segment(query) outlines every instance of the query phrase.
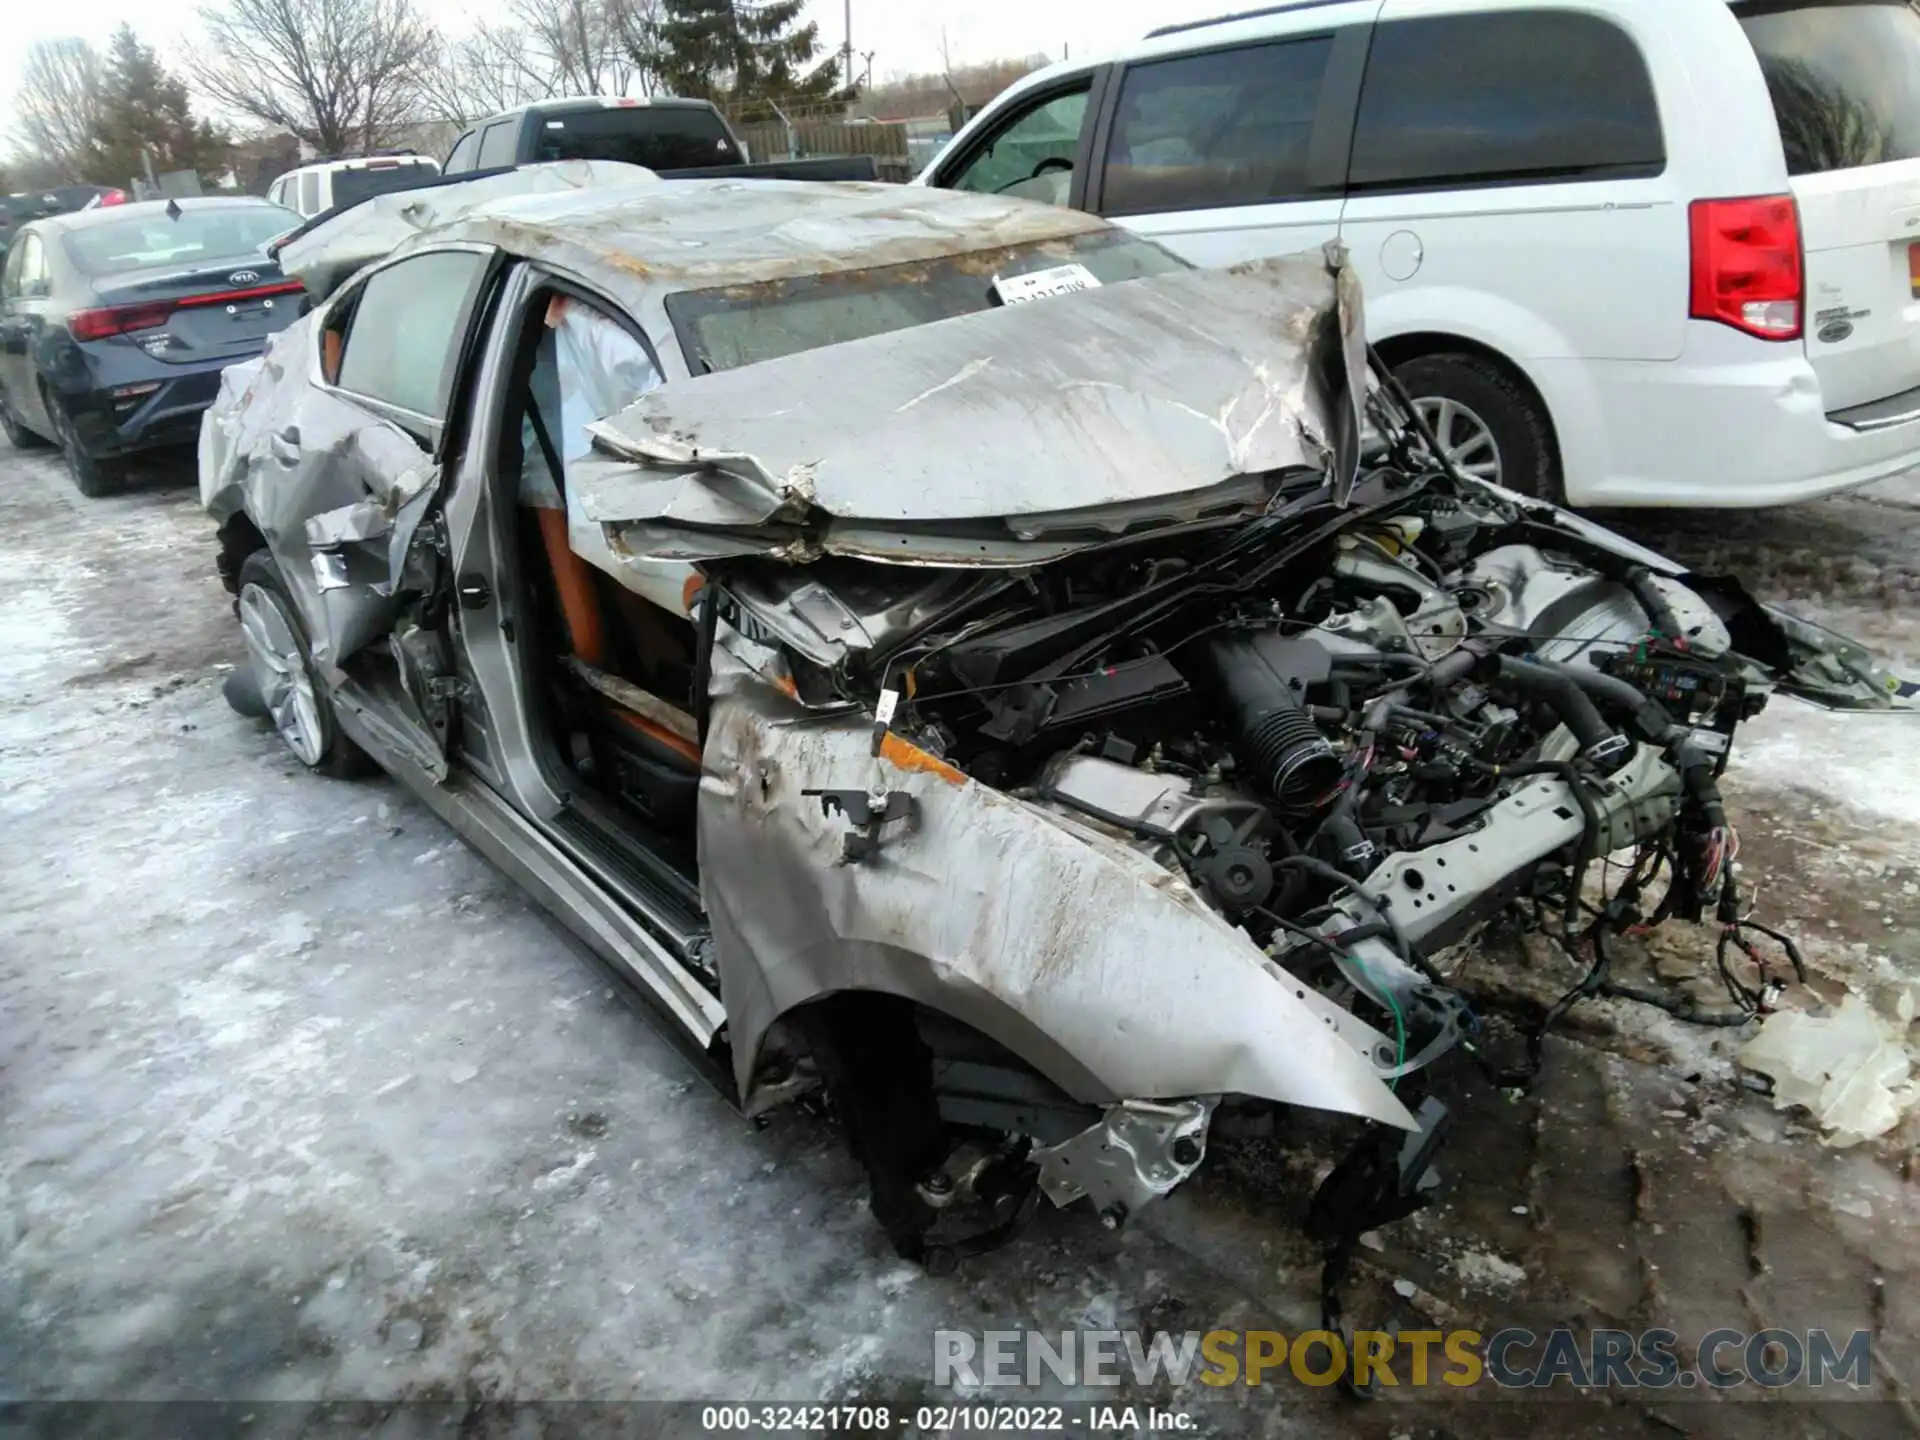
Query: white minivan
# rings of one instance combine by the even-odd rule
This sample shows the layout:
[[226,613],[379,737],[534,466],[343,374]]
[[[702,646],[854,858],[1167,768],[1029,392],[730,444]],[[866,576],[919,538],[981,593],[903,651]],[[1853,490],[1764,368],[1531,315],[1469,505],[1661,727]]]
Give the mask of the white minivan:
[[1214,267],[1343,239],[1365,284],[1368,331],[1464,467],[1514,488],[1583,505],[1750,506],[1799,500],[1920,468],[1920,11],[1908,0],[1310,0],[1167,29],[1104,59],[1051,66],[1014,85],[958,133],[916,183],[1032,196],[1105,214],[1200,264]]

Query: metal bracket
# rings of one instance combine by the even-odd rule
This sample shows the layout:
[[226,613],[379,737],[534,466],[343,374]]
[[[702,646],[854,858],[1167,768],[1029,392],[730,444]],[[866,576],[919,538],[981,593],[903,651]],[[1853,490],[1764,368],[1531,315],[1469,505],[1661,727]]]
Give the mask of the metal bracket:
[[843,863],[858,863],[871,857],[881,846],[880,826],[896,822],[917,824],[919,812],[917,798],[904,791],[872,792],[854,789],[822,789],[802,789],[803,796],[820,798],[823,815],[842,814],[853,828],[843,839]]
[[1065,1206],[1084,1195],[1091,1198],[1106,1228],[1119,1229],[1139,1206],[1166,1195],[1191,1175],[1204,1158],[1207,1130],[1217,1097],[1202,1097],[1166,1103],[1132,1100],[1109,1107],[1101,1121],[1060,1144],[1034,1152],[1032,1158],[1040,1167],[1040,1187],[1057,1206]]

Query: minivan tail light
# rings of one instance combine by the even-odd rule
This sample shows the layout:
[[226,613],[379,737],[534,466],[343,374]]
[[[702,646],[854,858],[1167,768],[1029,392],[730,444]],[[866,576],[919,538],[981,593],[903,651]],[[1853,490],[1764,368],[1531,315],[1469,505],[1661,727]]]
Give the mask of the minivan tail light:
[[1803,255],[1796,203],[1790,194],[1729,199],[1696,200],[1690,205],[1691,269],[1690,317],[1723,323],[1758,338],[1780,341],[1797,340],[1802,335]]

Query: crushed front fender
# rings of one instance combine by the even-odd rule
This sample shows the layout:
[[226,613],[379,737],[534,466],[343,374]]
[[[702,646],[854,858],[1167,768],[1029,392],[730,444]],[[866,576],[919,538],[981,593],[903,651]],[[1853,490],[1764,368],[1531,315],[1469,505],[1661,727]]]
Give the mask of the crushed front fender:
[[[772,1022],[801,1005],[840,991],[895,993],[948,1014],[999,1042],[1074,1098],[1093,1104],[1229,1093],[1350,1114],[1410,1129],[1414,1118],[1364,1059],[1290,986],[1266,969],[1263,954],[1173,875],[1126,846],[978,781],[890,735],[876,747],[872,717],[812,713],[719,649],[698,816],[701,872],[741,1093],[750,1096],[756,1056]],[[874,806],[823,803],[822,790],[872,794]],[[866,810],[871,846],[846,843]]]

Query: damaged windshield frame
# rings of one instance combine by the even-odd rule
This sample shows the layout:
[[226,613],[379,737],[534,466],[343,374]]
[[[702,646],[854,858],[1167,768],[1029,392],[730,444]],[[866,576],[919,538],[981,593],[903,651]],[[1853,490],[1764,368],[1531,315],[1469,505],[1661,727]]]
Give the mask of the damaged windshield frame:
[[[1121,230],[1099,230],[939,257],[758,283],[679,292],[666,297],[665,306],[692,375],[724,370],[990,309],[997,304],[992,286],[995,279],[1069,263],[1084,264],[1100,284],[1113,284],[1193,268],[1154,242]],[[845,329],[812,338],[778,324],[782,310],[826,315]],[[892,303],[888,312],[854,317],[833,301],[854,301],[871,297]]]

